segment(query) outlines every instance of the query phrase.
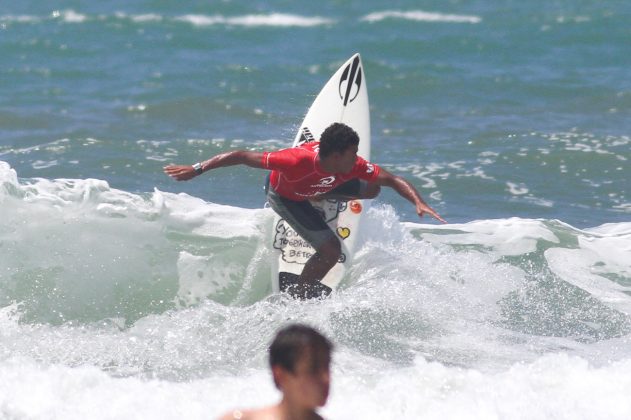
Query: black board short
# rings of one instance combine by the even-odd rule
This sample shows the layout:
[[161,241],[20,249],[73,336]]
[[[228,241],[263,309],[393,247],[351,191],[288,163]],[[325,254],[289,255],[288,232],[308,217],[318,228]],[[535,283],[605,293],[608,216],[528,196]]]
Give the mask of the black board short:
[[[285,198],[279,195],[269,184],[269,174],[265,184],[268,201],[273,210],[282,218],[305,240],[310,243],[313,248],[317,250],[325,243],[333,239],[337,239],[337,235],[332,231],[323,218],[319,211],[314,208],[308,200],[302,201],[296,201]],[[363,195],[369,182],[356,178],[340,185],[328,193],[318,196],[318,199],[333,199],[341,201],[346,201],[359,198]]]

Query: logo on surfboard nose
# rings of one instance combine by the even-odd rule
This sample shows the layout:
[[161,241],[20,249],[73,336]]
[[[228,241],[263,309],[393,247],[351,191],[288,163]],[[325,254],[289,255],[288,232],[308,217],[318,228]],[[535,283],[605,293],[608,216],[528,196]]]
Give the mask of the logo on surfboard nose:
[[351,64],[348,65],[344,70],[340,79],[339,86],[339,91],[340,97],[343,101],[344,106],[353,101],[358,96],[362,81],[362,70],[359,65],[360,61],[359,57],[356,57]]
[[315,138],[311,132],[308,127],[303,127],[301,131],[300,139],[297,144],[298,145],[302,145],[302,144],[311,142],[315,141]]

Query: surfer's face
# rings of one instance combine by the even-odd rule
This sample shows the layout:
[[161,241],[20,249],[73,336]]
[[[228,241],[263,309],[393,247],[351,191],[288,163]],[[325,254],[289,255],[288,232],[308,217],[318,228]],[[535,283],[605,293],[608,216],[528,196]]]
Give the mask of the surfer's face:
[[340,153],[334,153],[337,161],[337,173],[342,173],[346,174],[351,172],[357,160],[358,146],[354,145],[347,148],[344,152]]

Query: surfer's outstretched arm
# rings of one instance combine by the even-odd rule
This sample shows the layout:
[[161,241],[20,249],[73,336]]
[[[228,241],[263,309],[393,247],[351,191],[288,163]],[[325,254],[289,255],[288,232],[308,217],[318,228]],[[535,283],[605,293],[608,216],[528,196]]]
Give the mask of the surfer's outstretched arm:
[[259,152],[246,151],[242,150],[238,150],[217,155],[203,162],[192,165],[168,165],[163,168],[165,173],[178,181],[183,181],[191,179],[198,175],[210,170],[221,167],[239,165],[245,165],[256,168],[263,168],[263,153]]
[[413,185],[404,178],[390,173],[381,167],[380,171],[375,182],[379,185],[391,187],[400,195],[415,205],[417,214],[421,217],[426,213],[430,215],[443,223],[447,223],[444,219],[423,200],[420,194]]

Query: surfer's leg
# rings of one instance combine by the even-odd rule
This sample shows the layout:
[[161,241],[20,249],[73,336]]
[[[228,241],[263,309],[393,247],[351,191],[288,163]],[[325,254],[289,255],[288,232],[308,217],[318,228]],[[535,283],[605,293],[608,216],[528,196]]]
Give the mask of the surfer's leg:
[[285,290],[295,297],[304,298],[320,297],[331,292],[330,288],[319,282],[335,264],[341,255],[341,245],[336,235],[328,226],[318,211],[307,201],[298,202],[280,197],[271,187],[268,192],[268,201],[275,212],[287,222],[299,235],[317,251],[307,261],[301,275]]
[[299,277],[300,287],[299,293],[309,298],[310,289],[315,285],[320,283],[320,282],[338,261],[342,253],[340,241],[336,237],[332,237],[317,247],[317,252],[308,259],[302,272]]

